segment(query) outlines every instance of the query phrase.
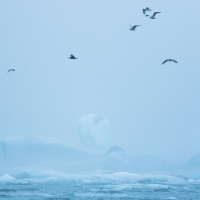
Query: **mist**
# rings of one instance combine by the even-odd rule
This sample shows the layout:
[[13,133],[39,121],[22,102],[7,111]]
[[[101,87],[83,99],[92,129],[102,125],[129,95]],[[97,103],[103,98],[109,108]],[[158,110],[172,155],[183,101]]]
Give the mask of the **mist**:
[[[200,17],[199,8],[200,3],[194,0],[182,3],[177,0],[170,2],[151,0],[137,1],[129,0],[125,3],[121,1],[95,1],[87,0],[83,1],[61,0],[27,1],[20,0],[16,1],[0,1],[0,22],[1,26],[0,39],[0,90],[1,94],[0,105],[0,181],[31,177],[35,174],[39,177],[49,176],[49,171],[54,171],[50,176],[65,177],[64,174],[131,173],[122,175],[123,179],[133,173],[144,174],[178,174],[190,177],[199,177],[200,133],[200,117],[199,102],[200,94],[199,41],[200,29],[197,25]],[[156,15],[156,19],[151,19],[143,14],[142,10],[148,6],[153,10],[147,13],[162,12]],[[168,62],[162,65],[163,61],[170,58],[178,61],[178,63]],[[141,25],[134,31],[129,30],[130,26]],[[69,59],[71,53],[79,59]],[[9,68],[15,70],[8,73]]]

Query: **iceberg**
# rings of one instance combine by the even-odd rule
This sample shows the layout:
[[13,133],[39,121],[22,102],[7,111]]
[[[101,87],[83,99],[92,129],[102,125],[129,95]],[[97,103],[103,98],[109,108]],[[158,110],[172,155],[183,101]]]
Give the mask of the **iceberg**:
[[134,167],[134,172],[137,173],[159,173],[168,172],[168,170],[166,170],[170,167],[168,166],[163,158],[159,156],[148,154],[143,154],[131,153],[133,154],[128,153],[126,156],[126,157]]
[[4,175],[0,177],[0,183],[13,182],[15,182],[17,180],[8,174],[4,174]]
[[195,170],[199,170],[200,168],[199,169],[200,163],[200,154],[198,154],[194,156],[185,162],[184,165],[190,169]]
[[62,164],[58,164],[60,170],[62,171],[66,171],[69,173],[79,173],[77,174],[88,173],[112,173],[122,171],[132,172],[133,170],[131,165],[130,162],[125,159],[123,159],[120,155],[116,154],[110,154],[108,155],[104,155],[96,157],[97,158],[90,159],[83,161],[72,162],[70,163],[66,161],[62,162]]
[[57,165],[57,163],[63,160],[67,160],[68,162],[81,161],[88,159],[95,158],[102,153],[98,151],[92,151],[89,149],[68,144],[60,140],[48,137],[37,137],[39,136],[31,137],[24,137],[21,136],[17,137],[10,137],[3,139],[0,143],[0,168],[19,168],[24,167],[22,168],[29,167],[48,167],[52,168]]
[[[21,199],[22,195],[26,199],[40,198],[51,199],[94,199],[94,197],[106,199],[110,198],[115,199],[136,198],[140,197],[144,199],[151,197],[154,199],[158,197],[160,199],[176,199],[174,192],[175,190],[179,196],[181,191],[184,189],[184,195],[192,189],[197,188],[198,181],[186,178],[179,175],[147,174],[136,174],[137,168],[133,167],[136,165],[141,167],[146,165],[145,172],[149,166],[153,168],[160,166],[162,162],[159,158],[147,155],[143,156],[140,155],[136,156],[128,154],[121,148],[115,145],[108,149],[100,149],[81,147],[72,145],[54,138],[46,137],[9,137],[0,141],[0,178],[1,192],[0,197],[7,198]],[[194,192],[195,197],[200,194]],[[198,161],[198,157],[194,160]]]
[[113,131],[114,133],[113,127],[109,120],[98,116],[94,114],[90,114],[83,117],[78,120],[78,131],[82,145],[88,148],[101,149],[107,149],[114,145],[113,142]]
[[176,165],[176,170],[181,172],[183,174],[187,176],[188,176],[192,177],[196,179],[200,179],[200,154],[198,154],[190,158],[186,161],[177,166]]
[[[20,136],[18,137],[9,137],[4,139],[0,141],[0,172],[4,174],[7,173],[19,171],[33,170],[34,171],[55,171],[69,173],[80,173],[105,172],[132,171],[131,164],[121,155],[125,152],[119,147],[115,146],[106,152],[102,150],[76,146],[68,144],[60,140],[48,137],[24,137]],[[23,173],[24,177],[28,173]]]
[[125,157],[125,151],[121,148],[115,145],[105,153],[105,155],[109,155],[110,154],[115,153],[121,156],[121,157]]

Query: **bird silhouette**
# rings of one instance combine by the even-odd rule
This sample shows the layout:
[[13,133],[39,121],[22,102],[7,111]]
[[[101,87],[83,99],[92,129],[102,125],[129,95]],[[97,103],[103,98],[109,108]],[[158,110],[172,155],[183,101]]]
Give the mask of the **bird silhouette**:
[[[152,19],[156,19],[155,16],[157,14],[162,12],[154,12],[152,16],[149,17]],[[150,15],[145,15],[148,16]]]
[[15,71],[15,69],[9,69],[7,73],[9,73],[11,71]]
[[70,59],[79,59],[77,58],[76,58],[72,53],[69,58]]
[[167,62],[172,62],[172,61],[176,63],[178,63],[176,60],[172,59],[167,59],[164,61],[163,62],[161,65],[166,63]]
[[136,27],[140,26],[142,25],[137,25],[131,26],[130,24],[131,28],[128,28],[132,31],[135,31]]
[[151,9],[147,7],[144,9],[142,9],[144,16],[146,12],[147,11],[151,11]]

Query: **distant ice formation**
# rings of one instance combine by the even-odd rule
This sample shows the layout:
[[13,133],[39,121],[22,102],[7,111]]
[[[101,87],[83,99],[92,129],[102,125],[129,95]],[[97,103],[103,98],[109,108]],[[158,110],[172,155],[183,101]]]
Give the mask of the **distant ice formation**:
[[[0,141],[0,173],[8,173],[17,171],[21,170],[22,171],[29,169],[30,170],[49,170],[60,171],[70,173],[78,173],[105,172],[110,172],[127,171],[131,172],[132,168],[130,162],[125,159],[122,155],[125,152],[120,148],[116,146],[108,150],[105,155],[105,150],[94,149],[82,147],[71,145],[57,139],[46,137],[26,137],[20,136],[18,137],[9,137],[4,139]],[[26,173],[23,175],[26,176]]]
[[125,151],[121,148],[115,145],[105,153],[105,155],[109,155],[110,154],[115,153],[121,156],[121,157],[125,157]]
[[[178,172],[181,170],[182,172],[195,171],[199,172],[200,154],[192,158],[185,163],[176,167],[167,165],[163,159],[154,155],[137,154],[133,152],[131,153],[126,153],[121,147],[114,145],[113,138],[113,127],[109,120],[93,114],[85,116],[78,120],[78,125],[79,133],[82,144],[82,146],[77,146],[69,144],[68,143],[54,138],[37,136],[31,137],[25,137],[21,136],[15,137],[9,137],[0,141],[0,174],[10,174],[11,172],[22,171],[24,176],[28,176],[25,170],[42,171],[52,171],[68,173],[99,173],[97,172],[106,173],[123,172],[146,173],[153,173]],[[7,175],[2,177],[2,180],[11,178]]]
[[86,159],[90,159],[100,155],[97,151],[93,151],[84,148],[71,145],[57,139],[52,138],[48,137],[24,137],[21,136],[17,137],[10,137],[3,139],[0,143],[0,167],[22,167],[50,166],[53,168],[56,164],[62,160],[67,160],[68,162],[81,161]]
[[194,156],[185,162],[186,165],[190,165],[191,166],[194,168],[198,168],[199,170],[200,162],[200,154],[198,154]]
[[[170,167],[170,166],[165,167],[166,163],[159,157],[148,155],[139,155],[126,153],[123,149],[115,145],[113,147],[106,149],[99,149],[89,148],[71,145],[60,140],[48,137],[26,137],[21,136],[17,137],[9,137],[0,141],[0,175],[13,173],[19,171],[23,171],[23,176],[29,176],[26,172],[26,170],[41,171],[52,171],[68,173],[109,173],[119,172],[150,173],[155,173],[176,172],[177,175],[180,170],[184,174],[194,175],[199,174],[200,170],[199,171],[200,156],[198,155],[192,158],[185,163],[176,167],[174,166]],[[10,176],[2,176],[2,180],[10,180]]]
[[200,154],[198,154],[194,156],[189,159],[185,162],[181,164],[178,166],[179,170],[186,171],[188,172],[189,171],[193,173],[194,174],[198,174],[199,179],[200,177]]
[[91,159],[87,159],[84,161],[71,162],[63,161],[63,162],[58,164],[58,169],[61,171],[65,171],[69,173],[79,173],[77,174],[86,173],[111,173],[115,172],[124,171],[132,172],[133,170],[131,165],[130,162],[125,159],[123,159],[120,155],[113,153],[113,154],[97,156],[96,158]]
[[113,127],[109,120],[98,116],[94,114],[90,114],[83,117],[78,120],[78,130],[82,145],[88,148],[101,149],[107,149],[114,145],[113,142]]

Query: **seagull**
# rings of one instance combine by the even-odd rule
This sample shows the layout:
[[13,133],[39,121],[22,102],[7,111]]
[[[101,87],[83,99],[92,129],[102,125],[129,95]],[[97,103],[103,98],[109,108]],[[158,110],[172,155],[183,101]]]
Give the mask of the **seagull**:
[[[152,19],[156,19],[155,16],[157,14],[162,12],[154,12],[152,16],[149,17]],[[147,14],[146,16],[148,16]]]
[[178,63],[176,60],[172,59],[167,59],[164,61],[163,62],[161,65],[169,61],[171,62],[172,61],[176,63]]
[[133,31],[135,31],[136,27],[140,26],[142,25],[135,25],[133,26],[129,25],[131,26],[130,30]]
[[69,58],[70,59],[79,59],[77,58],[76,58],[72,53]]
[[9,73],[11,71],[15,71],[15,69],[9,69],[7,73]]
[[144,16],[146,11],[151,11],[151,9],[147,7],[144,9],[142,9],[143,11]]

